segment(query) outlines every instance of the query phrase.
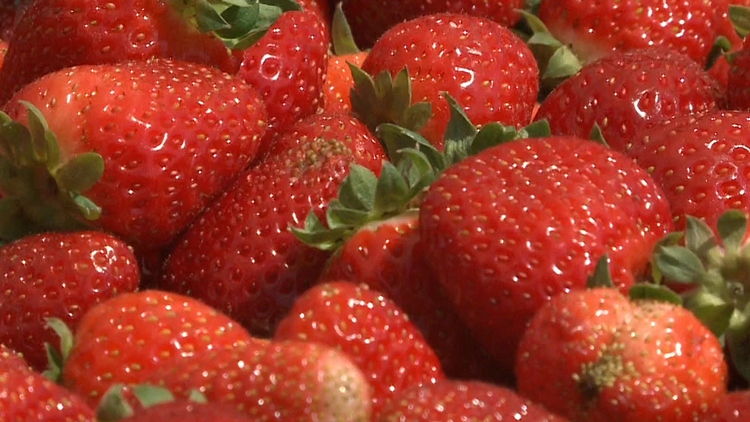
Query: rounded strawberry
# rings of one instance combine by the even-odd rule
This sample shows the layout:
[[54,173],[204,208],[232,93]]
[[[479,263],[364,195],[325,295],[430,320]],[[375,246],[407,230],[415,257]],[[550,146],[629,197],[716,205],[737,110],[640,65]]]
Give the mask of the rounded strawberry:
[[507,372],[512,368],[516,347],[527,322],[538,308],[553,296],[585,287],[589,272],[604,253],[610,254],[613,264],[613,277],[619,288],[626,289],[648,268],[651,247],[664,235],[672,230],[671,213],[662,192],[646,172],[627,157],[591,140],[571,137],[551,137],[515,140],[489,148],[450,167],[428,188],[420,207],[420,230],[427,257],[461,317],[488,351]]
[[72,233],[46,233],[25,237],[0,248],[0,291],[4,292],[5,300],[0,301],[0,343],[19,351],[34,369],[41,371],[47,367],[45,344],[58,344],[57,334],[47,326],[47,318],[59,318],[75,331],[78,322],[88,310],[97,304],[119,294],[136,290],[140,281],[138,264],[133,252],[124,242],[108,234],[100,232],[76,232]]
[[616,290],[608,288],[595,288],[558,295],[541,307],[531,320],[520,343],[516,371],[519,393],[572,420],[589,421],[622,421],[653,420],[681,422],[710,420],[726,393],[727,369],[720,341],[688,310],[672,303],[649,300],[631,301]]

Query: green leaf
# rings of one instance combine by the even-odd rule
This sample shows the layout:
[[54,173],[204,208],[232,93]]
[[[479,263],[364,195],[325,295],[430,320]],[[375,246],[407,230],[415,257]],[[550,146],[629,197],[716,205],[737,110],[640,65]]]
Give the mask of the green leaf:
[[143,406],[145,408],[153,407],[153,406],[174,401],[175,399],[174,395],[166,388],[147,384],[141,384],[133,387],[132,389],[135,396]]
[[554,52],[549,61],[542,76],[542,79],[549,80],[557,80],[566,78],[576,74],[583,66],[573,52],[568,47],[561,47]]
[[737,371],[746,381],[750,381],[750,319],[746,312],[735,314],[735,317],[725,335],[726,342],[733,365]]
[[732,23],[735,30],[739,36],[739,37],[744,39],[750,32],[750,8],[743,6],[733,4],[729,4],[729,17]]
[[682,232],[675,231],[664,236],[654,245],[650,260],[651,268],[651,276],[654,283],[658,284],[662,283],[663,275],[656,262],[656,256],[661,246],[675,246],[679,244],[684,237],[684,233]]
[[0,198],[0,240],[3,244],[22,237],[26,234],[33,231],[32,223],[27,220],[19,201],[15,198]]
[[58,318],[45,318],[47,327],[53,330],[60,339],[59,348],[56,348],[45,342],[45,348],[47,353],[48,363],[48,367],[43,373],[43,375],[54,382],[58,382],[61,380],[62,370],[73,347],[74,341],[74,336],[72,332],[65,322]]
[[45,117],[39,109],[29,102],[25,101],[21,101],[28,113],[28,128],[31,138],[31,144],[34,160],[34,162],[47,162],[47,151],[46,134],[49,130]]
[[439,151],[426,139],[416,132],[391,123],[385,123],[378,126],[375,132],[377,137],[383,142],[389,157],[394,164],[398,165],[403,156],[400,152],[405,149],[412,148],[424,154],[435,169],[441,172],[447,167],[443,154]]
[[598,123],[594,123],[594,124],[589,135],[589,139],[608,147],[610,147],[609,146],[602,132],[601,128]]
[[95,204],[92,200],[85,196],[81,195],[74,195],[73,202],[81,216],[86,220],[91,221],[96,220],[101,217],[102,210],[99,206]]
[[523,139],[528,138],[545,138],[551,136],[551,131],[549,123],[546,119],[541,119],[533,122],[520,130],[518,137]]
[[747,217],[742,211],[736,210],[729,210],[720,216],[717,223],[717,230],[724,245],[727,249],[736,251],[740,249],[747,232],[747,225],[748,227]]
[[465,112],[458,102],[447,92],[443,92],[443,96],[449,105],[450,113],[450,117],[444,136],[445,143],[454,142],[468,143],[477,135],[479,131],[466,114]]
[[231,25],[224,19],[216,8],[206,0],[195,0],[196,16],[195,16],[198,27],[198,29],[203,32],[211,32],[223,29],[231,28]]
[[97,153],[91,152],[80,154],[72,158],[55,170],[54,176],[60,190],[78,193],[85,192],[101,180],[104,170],[104,160],[102,156]]
[[609,265],[610,262],[608,254],[604,254],[597,262],[593,273],[588,277],[587,286],[589,288],[603,287],[608,288],[613,288],[614,284],[611,275]]
[[655,263],[664,276],[673,281],[684,283],[695,283],[701,280],[705,274],[705,269],[700,259],[695,253],[684,247],[678,246],[660,246],[654,258]]
[[330,201],[326,214],[328,226],[330,230],[337,229],[349,229],[360,226],[370,221],[372,217],[371,208],[363,209],[353,209],[342,204],[338,199]]
[[367,211],[373,209],[374,202],[377,183],[377,176],[369,169],[359,165],[355,164],[351,166],[349,174],[341,184],[338,194],[338,199],[343,206],[349,209]]
[[361,52],[355,41],[349,24],[343,11],[342,2],[340,1],[335,5],[331,27],[332,39],[332,48],[335,55],[342,55],[355,54]]
[[113,422],[122,420],[130,417],[135,413],[131,405],[126,401],[122,394],[124,388],[124,384],[116,383],[109,387],[102,397],[96,411],[96,420],[99,422]]
[[731,319],[735,310],[733,306],[725,301],[721,298],[705,290],[698,289],[698,291],[687,296],[684,300],[683,306],[690,310],[696,317],[718,337],[723,335],[726,331],[730,324]]
[[665,286],[651,283],[637,283],[629,289],[628,295],[631,300],[653,300],[663,302],[672,303],[676,305],[682,305],[682,299],[680,295]]
[[407,181],[397,168],[391,162],[385,162],[382,168],[380,177],[377,180],[375,198],[373,206],[373,211],[375,215],[381,215],[394,212],[403,208],[410,199],[409,195],[410,191]]
[[713,232],[703,220],[688,215],[686,217],[685,242],[685,246],[689,249],[695,252],[698,257],[704,258],[708,252],[708,251],[719,245]]

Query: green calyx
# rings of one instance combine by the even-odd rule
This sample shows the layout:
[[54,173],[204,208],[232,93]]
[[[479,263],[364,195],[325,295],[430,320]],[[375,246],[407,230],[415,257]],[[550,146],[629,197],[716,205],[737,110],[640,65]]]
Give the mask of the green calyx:
[[102,210],[83,194],[101,179],[104,169],[104,160],[99,154],[92,152],[83,153],[65,160],[61,155],[57,138],[49,129],[42,113],[30,103],[23,102],[28,114],[28,126],[12,120],[6,113],[0,112],[0,191],[4,195],[0,201],[0,241],[8,242],[28,234],[49,230],[67,231],[88,228],[92,220],[99,218]]
[[173,7],[180,11],[183,16],[194,24],[203,33],[212,33],[222,40],[229,49],[242,50],[250,46],[263,36],[270,27],[284,12],[301,10],[300,4],[293,0],[171,0]]
[[652,261],[655,268],[655,281],[660,282],[665,279],[671,282],[688,284],[692,287],[682,294],[683,306],[692,311],[698,319],[716,335],[726,342],[735,366],[745,379],[750,380],[750,305],[750,246],[745,242],[748,226],[748,216],[739,210],[729,210],[718,219],[716,233],[702,220],[687,216],[686,229],[683,236],[669,235],[656,249]]
[[352,31],[350,26],[343,11],[342,2],[338,2],[335,7],[331,26],[332,44],[333,53],[338,56],[352,54],[356,54],[361,52],[354,39]]
[[[97,414],[97,421],[102,422],[114,422],[122,420],[126,420],[135,414],[135,410],[125,397],[125,392],[126,386],[118,383],[111,386],[105,393],[96,410]],[[145,409],[167,403],[174,402],[176,399],[173,393],[164,387],[147,384],[139,384],[128,387],[133,397],[141,407]],[[197,403],[204,404],[209,402],[204,394],[197,390],[193,389],[190,393],[188,400]]]

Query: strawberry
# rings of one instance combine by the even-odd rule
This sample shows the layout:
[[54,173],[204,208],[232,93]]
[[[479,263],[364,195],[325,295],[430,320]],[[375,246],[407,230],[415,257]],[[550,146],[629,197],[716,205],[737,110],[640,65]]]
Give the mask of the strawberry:
[[712,416],[726,393],[727,369],[720,341],[690,311],[678,305],[652,300],[631,301],[616,290],[608,288],[594,288],[555,296],[534,315],[520,342],[516,367],[519,393],[572,420],[581,421],[633,421],[637,420],[684,421],[706,421]]
[[[20,90],[5,107],[6,115],[1,115],[3,168],[0,190],[7,194],[5,208],[11,217],[10,227],[22,232],[94,227],[116,234],[139,251],[161,250],[255,157],[264,130],[265,110],[257,92],[245,83],[214,68],[187,62],[152,60],[110,65],[79,66],[46,75]],[[24,122],[25,128],[10,120]]]
[[122,294],[101,303],[89,310],[80,321],[69,349],[62,349],[63,364],[61,376],[63,385],[86,398],[87,402],[93,406],[97,405],[106,391],[114,384],[139,384],[158,369],[187,363],[204,352],[228,349],[260,347],[263,343],[253,338],[233,320],[197,300],[172,293],[153,290],[139,292]]
[[663,190],[670,204],[676,228],[680,230],[685,229],[685,215],[705,219],[709,226],[714,227],[720,215],[730,209],[750,210],[750,198],[746,193],[748,183],[743,169],[748,158],[747,151],[749,144],[744,132],[750,125],[750,113],[721,111],[717,110],[697,115],[677,117],[663,121],[648,129],[641,132],[627,152],[642,167],[647,169],[653,179]]
[[359,49],[355,42],[349,25],[343,12],[341,4],[339,2],[333,12],[332,31],[333,35],[332,42],[332,53],[328,58],[326,66],[326,77],[323,89],[323,108],[327,113],[350,112],[351,108],[350,92],[354,85],[354,81],[349,65],[360,67],[367,56],[367,52]]
[[736,390],[728,393],[721,402],[718,414],[719,414],[717,422],[739,422],[747,420],[750,418],[750,390]]
[[524,7],[524,0],[501,0],[489,2],[482,0],[435,1],[427,0],[413,0],[406,2],[395,0],[366,1],[362,0],[342,0],[343,8],[350,18],[352,27],[358,43],[365,47],[372,47],[381,35],[394,26],[404,21],[431,14],[446,13],[453,13],[471,15],[491,19],[504,26],[511,27],[521,18],[515,10]]
[[400,394],[398,399],[391,402],[375,422],[443,422],[463,420],[490,421],[521,420],[527,422],[564,422],[565,419],[554,415],[508,388],[477,381],[458,381],[445,379],[429,385],[412,387]]
[[150,374],[144,381],[171,390],[178,399],[188,398],[196,390],[207,398],[209,402],[238,410],[254,421],[301,421],[305,420],[366,422],[370,420],[371,410],[371,389],[365,376],[344,353],[318,343],[290,341],[286,342],[265,342],[262,346],[242,349],[214,349],[197,354],[194,359],[172,366],[163,366]]
[[379,292],[350,282],[342,281],[315,285],[299,297],[285,318],[281,320],[274,335],[275,341],[294,340],[316,342],[335,347],[347,354],[366,376],[373,388],[373,413],[375,420],[385,405],[398,397],[408,386],[432,384],[444,377],[438,358],[419,331],[401,309]]
[[615,284],[625,290],[648,268],[650,248],[673,227],[666,198],[647,173],[627,157],[593,141],[572,137],[552,137],[540,139],[519,139],[489,148],[450,167],[428,188],[420,207],[419,228],[426,255],[461,317],[484,347],[507,373],[512,368],[517,344],[528,321],[537,309],[554,295],[583,288],[597,259],[606,252],[612,257]]
[[[326,36],[324,23],[314,13],[305,11],[291,11],[282,14],[279,18],[256,43],[242,52],[242,59],[237,76],[251,85],[260,93],[268,112],[268,130],[270,134],[283,129],[300,119],[315,113],[321,104],[329,42]],[[263,145],[262,151],[266,150],[269,145]]]
[[712,78],[694,61],[684,54],[662,47],[619,51],[584,66],[580,71],[557,86],[543,101],[535,118],[548,120],[553,134],[588,137],[594,126],[598,125],[605,140],[615,150],[624,151],[643,128],[657,121],[679,115],[697,113],[715,109],[723,105],[723,91],[716,81]]
[[3,420],[12,421],[32,421],[95,422],[95,412],[85,402],[82,398],[58,385],[28,367],[21,356],[4,345],[0,343],[0,414]]
[[45,369],[48,362],[44,347],[45,343],[57,343],[56,333],[47,327],[46,318],[59,318],[74,330],[81,317],[93,306],[116,295],[136,290],[139,284],[139,271],[137,261],[131,249],[120,240],[108,234],[100,232],[76,232],[72,233],[44,233],[23,238],[0,248],[0,291],[4,292],[6,298],[16,298],[11,300],[0,301],[0,343],[21,352],[29,364],[38,371]]
[[418,132],[441,149],[450,113],[449,105],[443,100],[443,93],[447,93],[457,100],[474,124],[481,126],[491,122],[499,122],[516,128],[529,124],[538,92],[539,77],[537,64],[529,48],[514,32],[498,23],[484,18],[458,14],[434,14],[420,17],[401,23],[388,30],[374,45],[362,65],[362,71],[353,73],[356,86],[351,98],[354,112],[373,129],[383,122],[390,122]]
[[128,422],[151,422],[155,421],[166,422],[203,422],[207,421],[216,422],[247,422],[247,417],[234,409],[230,409],[222,405],[206,403],[197,403],[186,400],[160,404],[141,410],[124,420]]
[[666,2],[659,0],[649,0],[633,2],[610,0],[593,3],[570,0],[541,0],[538,9],[538,15],[553,36],[563,44],[569,46],[582,62],[587,63],[598,59],[619,50],[628,50],[650,46],[663,46],[683,53],[702,65],[706,64],[707,58],[716,38],[728,33],[728,0],[688,0],[676,2]]
[[302,121],[274,140],[277,145],[289,145],[249,169],[187,229],[167,258],[159,287],[197,297],[236,319],[258,336],[268,336],[299,294],[316,281],[329,253],[301,244],[288,229],[290,225],[298,225],[312,209],[323,214],[328,203],[336,194],[351,165],[357,163],[378,172],[385,155],[381,146],[364,125],[352,125],[350,116],[334,116],[316,115]]
[[6,0],[0,4],[0,40],[6,42],[10,39],[17,21],[19,20],[24,10],[31,2],[31,0]]
[[741,47],[732,57],[732,61],[729,66],[729,70],[727,84],[727,93],[728,107],[732,109],[741,110],[750,110],[750,41],[746,38]]

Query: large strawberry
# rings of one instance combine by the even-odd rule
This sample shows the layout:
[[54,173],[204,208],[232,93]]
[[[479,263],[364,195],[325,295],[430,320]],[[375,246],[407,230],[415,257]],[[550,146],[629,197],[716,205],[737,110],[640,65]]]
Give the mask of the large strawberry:
[[355,71],[354,76],[357,87],[351,98],[353,109],[372,129],[382,122],[391,122],[419,132],[436,146],[441,147],[450,115],[450,109],[442,94],[447,93],[457,100],[471,120],[479,126],[492,122],[500,122],[509,126],[522,127],[529,123],[538,92],[539,78],[537,63],[527,45],[510,29],[488,19],[461,14],[434,14],[420,17],[399,24],[388,30],[372,48],[362,65],[365,75]]
[[[4,159],[0,161],[0,190],[4,192],[4,236],[17,237],[24,232],[94,227],[115,233],[139,250],[158,250],[172,240],[255,156],[264,132],[265,110],[257,92],[247,84],[212,67],[169,60],[152,60],[110,65],[78,66],[46,75],[19,91],[5,107],[6,115],[1,115],[0,153]],[[24,121],[25,128],[12,120]]]
[[299,226],[309,212],[324,213],[329,201],[336,196],[341,182],[347,175],[352,164],[358,164],[378,172],[385,157],[382,147],[365,126],[344,115],[321,115],[312,116],[289,128],[287,132],[273,140],[280,150],[248,170],[192,224],[178,241],[166,262],[160,287],[197,297],[238,320],[257,335],[268,336],[298,295],[315,282],[329,254],[300,243],[289,230],[289,226]]
[[671,213],[663,194],[647,173],[627,157],[591,140],[571,136],[516,140],[489,148],[450,167],[429,188],[420,207],[420,231],[427,256],[462,318],[489,352],[508,370],[512,367],[516,346],[527,322],[538,308],[554,295],[582,288],[586,285],[588,274],[600,256],[608,252],[612,258],[615,283],[625,290],[648,266],[650,248],[665,234],[672,230]]
[[711,419],[726,393],[727,367],[719,340],[689,311],[675,304],[650,300],[631,301],[613,288],[596,288],[555,296],[534,315],[520,343],[516,370],[519,393],[572,420],[589,422],[658,420],[675,422],[706,421]]
[[115,384],[136,384],[144,382],[156,369],[184,364],[208,351],[261,348],[265,343],[251,337],[239,324],[212,308],[197,300],[172,293],[152,290],[122,294],[101,303],[89,310],[80,321],[72,340],[63,338],[61,382],[64,386],[84,396],[92,406],[96,406],[109,388]]
[[47,358],[44,343],[57,344],[57,337],[54,331],[47,327],[46,318],[59,318],[73,330],[81,318],[89,309],[113,296],[137,289],[140,281],[138,263],[132,251],[120,240],[103,232],[77,232],[73,233],[46,233],[25,237],[0,248],[0,291],[4,292],[6,299],[0,301],[0,343],[14,349],[23,354],[27,362],[35,369],[40,371],[46,368]]
[[679,115],[698,113],[725,105],[723,91],[717,82],[704,71],[699,64],[684,54],[662,47],[619,51],[584,66],[580,71],[557,86],[542,102],[535,119],[548,121],[553,134],[588,137],[597,124],[608,145],[617,150],[624,151],[643,128],[657,121]]
[[335,281],[316,285],[300,296],[285,318],[279,324],[273,340],[295,340],[322,343],[343,351],[356,363],[366,376],[373,388],[373,413],[376,418],[388,402],[398,399],[403,391],[411,386],[428,385],[445,378],[437,356],[416,327],[398,306],[379,292],[347,281]]

